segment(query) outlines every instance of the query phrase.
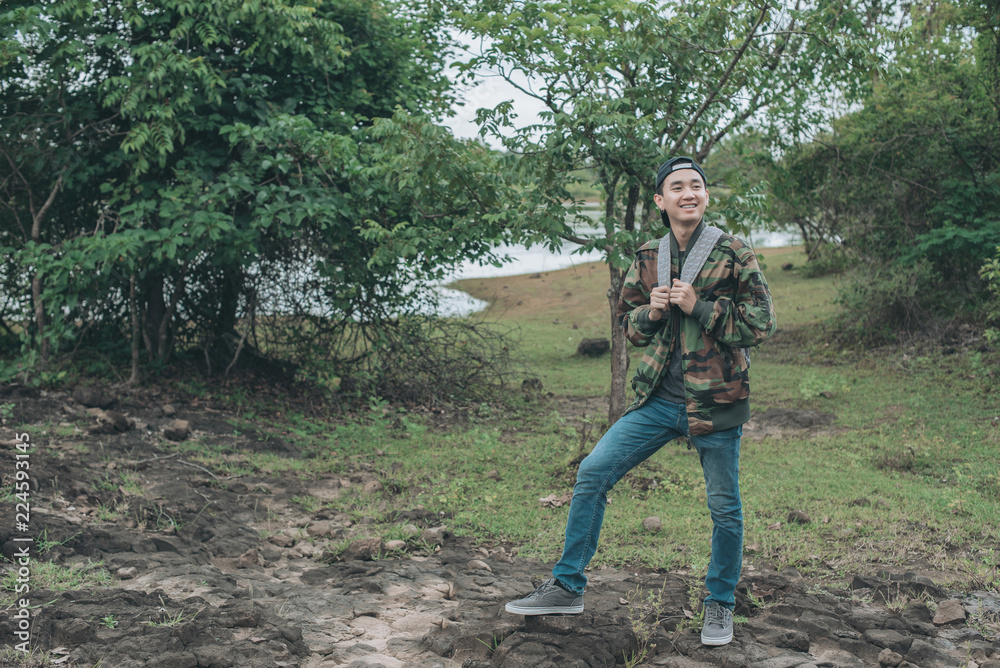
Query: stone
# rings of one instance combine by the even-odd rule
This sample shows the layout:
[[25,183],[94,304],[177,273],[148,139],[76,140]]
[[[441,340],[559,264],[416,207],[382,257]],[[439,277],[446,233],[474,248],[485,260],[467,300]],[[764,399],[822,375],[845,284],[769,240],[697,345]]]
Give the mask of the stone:
[[106,408],[113,404],[115,400],[101,389],[87,386],[79,386],[73,390],[73,399],[78,403],[86,407],[95,408]]
[[894,668],[898,666],[903,661],[903,657],[899,654],[887,648],[881,651],[878,656],[879,665]]
[[363,538],[353,542],[349,545],[341,556],[342,561],[349,561],[358,560],[369,561],[379,556],[385,551],[385,547],[380,538]]
[[540,393],[543,389],[543,382],[538,378],[525,378],[522,382],[522,391],[529,394],[534,393]]
[[811,518],[808,514],[801,510],[792,510],[788,513],[787,520],[788,524],[807,524],[811,522]]
[[602,356],[610,351],[610,341],[605,338],[585,338],[580,341],[577,348],[577,354],[581,356],[596,357]]
[[164,404],[161,408],[161,412],[164,417],[174,417],[177,412],[176,408],[171,404]]
[[661,531],[663,527],[662,521],[657,516],[651,516],[643,520],[642,525],[646,531],[653,533],[657,533]]
[[405,541],[396,539],[385,542],[385,548],[390,551],[400,551],[405,550],[407,545]]
[[325,520],[310,523],[306,529],[308,535],[312,537],[324,537],[332,535],[335,529],[334,525],[331,521]]
[[940,666],[959,666],[960,662],[928,642],[920,639],[914,639],[905,657],[906,661],[922,668],[936,668]]
[[468,562],[466,566],[466,570],[471,571],[479,570],[483,570],[492,573],[493,571],[491,567],[485,562],[477,559],[473,559]]
[[116,577],[122,580],[127,580],[132,579],[136,577],[138,573],[137,567],[123,567],[118,569],[115,573]]
[[421,539],[427,543],[433,545],[442,545],[450,538],[455,537],[443,526],[438,527],[432,527],[424,530],[421,534]]
[[168,427],[164,428],[163,434],[166,439],[177,442],[181,442],[188,439],[191,434],[191,427],[189,421],[180,419],[175,419]]
[[864,632],[864,636],[865,640],[881,648],[885,648],[897,653],[904,654],[908,651],[912,642],[912,638],[908,637],[897,631],[872,629]]
[[961,601],[954,599],[950,599],[939,604],[933,620],[934,625],[940,626],[956,622],[964,621],[966,617],[966,613]]
[[289,548],[294,546],[296,542],[294,537],[284,533],[279,533],[269,537],[268,540],[271,544],[281,547]]

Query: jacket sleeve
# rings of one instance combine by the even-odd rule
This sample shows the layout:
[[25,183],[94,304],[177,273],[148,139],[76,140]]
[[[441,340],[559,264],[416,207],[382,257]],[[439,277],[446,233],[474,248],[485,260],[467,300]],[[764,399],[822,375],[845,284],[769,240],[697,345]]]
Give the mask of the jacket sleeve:
[[731,296],[720,295],[711,305],[712,309],[706,320],[702,320],[703,327],[718,341],[733,347],[746,347],[759,345],[776,331],[776,319],[772,299],[766,282],[755,255],[748,245],[734,250],[735,256],[732,267],[735,290]]
[[619,322],[625,329],[628,340],[637,347],[645,347],[650,343],[657,331],[670,322],[670,311],[665,312],[659,321],[649,320],[649,301],[650,291],[656,284],[656,266],[655,255],[644,246],[638,253],[625,277],[618,303],[616,312]]

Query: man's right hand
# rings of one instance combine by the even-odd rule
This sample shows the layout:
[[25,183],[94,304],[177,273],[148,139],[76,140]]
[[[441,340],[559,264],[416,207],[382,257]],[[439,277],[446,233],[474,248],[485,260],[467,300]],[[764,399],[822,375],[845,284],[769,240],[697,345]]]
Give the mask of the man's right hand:
[[652,321],[659,321],[663,316],[664,311],[670,309],[670,296],[671,290],[670,286],[658,286],[651,291],[649,301],[649,319]]

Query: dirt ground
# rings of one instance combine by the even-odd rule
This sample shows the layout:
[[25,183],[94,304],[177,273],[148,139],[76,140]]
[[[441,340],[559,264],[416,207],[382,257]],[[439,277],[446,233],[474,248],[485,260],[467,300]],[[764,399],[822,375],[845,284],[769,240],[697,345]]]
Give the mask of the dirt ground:
[[[47,562],[88,571],[99,560],[113,577],[101,586],[47,590],[35,581],[29,593],[32,658],[25,662],[14,652],[20,621],[9,590],[0,592],[7,602],[0,611],[0,664],[119,668],[338,667],[432,668],[653,666],[747,668],[890,666],[1000,668],[1000,643],[985,639],[968,618],[983,607],[1000,615],[1000,599],[993,593],[960,594],[944,589],[920,571],[848,578],[839,588],[821,587],[788,568],[777,573],[769,564],[746,561],[736,613],[747,618],[728,647],[701,646],[689,594],[701,585],[684,573],[594,571],[582,616],[524,618],[504,613],[502,603],[529,591],[547,576],[549,565],[519,557],[511,546],[475,544],[448,531],[447,518],[401,507],[398,520],[408,540],[397,558],[383,558],[388,547],[367,535],[364,522],[323,510],[308,515],[293,497],[331,499],[354,486],[377,484],[376,464],[358,463],[351,474],[305,480],[293,475],[223,477],[162,446],[164,429],[176,438],[187,438],[182,420],[205,441],[237,449],[267,448],[284,457],[296,457],[296,444],[234,433],[223,407],[154,394],[124,400],[113,391],[48,393],[14,385],[0,386],[0,402],[15,405],[8,424],[61,426],[30,450],[30,525],[27,532],[17,531],[15,500],[9,493],[0,502],[0,575],[7,584],[17,576],[18,537],[33,536],[32,570]],[[0,469],[4,491],[14,487],[16,466],[15,433],[0,430]],[[780,416],[748,428],[748,438],[803,421],[822,429],[823,416]],[[121,469],[130,471],[137,486],[107,484]],[[342,554],[315,545],[351,543]],[[107,522],[109,508],[128,509]],[[391,462],[377,464],[391,474]]]

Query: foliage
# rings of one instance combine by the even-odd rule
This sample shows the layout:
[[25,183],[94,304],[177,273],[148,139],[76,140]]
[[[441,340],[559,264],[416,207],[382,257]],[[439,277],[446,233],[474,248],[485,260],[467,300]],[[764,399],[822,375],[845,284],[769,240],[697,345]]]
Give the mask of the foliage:
[[[424,288],[464,257],[494,262],[493,244],[516,237],[524,219],[503,203],[509,161],[470,142],[458,142],[433,122],[453,101],[443,70],[449,47],[438,8],[418,1],[399,7],[372,0],[289,2],[285,0],[224,0],[213,3],[50,0],[7,4],[1,13],[0,155],[11,169],[0,181],[0,247],[4,252],[0,328],[41,364],[52,351],[70,351],[81,345],[104,347],[118,360],[132,345],[133,373],[141,351],[154,367],[172,359],[175,351],[197,350],[211,371],[227,371],[241,355],[280,354],[296,362],[353,329],[366,338],[347,361],[363,358],[383,343],[382,323],[399,330],[392,318],[420,312],[433,295]],[[306,336],[322,329],[339,332],[312,342]]]
[[[989,258],[980,269],[979,276],[986,282],[990,295],[986,310],[988,322],[1000,325],[1000,246],[996,246],[994,257]],[[1000,343],[1000,330],[991,327],[986,329],[985,334],[989,342],[995,344]]]
[[[912,8],[910,29],[894,48],[894,75],[877,79],[861,108],[835,121],[830,130],[785,155],[772,171],[774,198],[773,216],[798,225],[812,255],[818,257],[833,245],[855,267],[855,281],[845,298],[875,291],[870,301],[854,302],[846,314],[850,326],[866,330],[877,321],[885,332],[926,328],[931,322],[920,317],[945,307],[944,312],[953,312],[977,301],[983,287],[976,274],[1000,235],[1000,111],[994,83],[997,79],[995,23],[989,28],[990,7],[972,2]],[[902,291],[872,285],[887,280]],[[899,301],[906,293],[915,303],[904,307]]]
[[[655,168],[665,155],[688,154],[703,162],[725,137],[755,127],[770,145],[783,145],[825,117],[823,105],[816,103],[839,84],[851,95],[866,87],[867,66],[876,61],[883,35],[878,5],[840,0],[792,8],[776,2],[747,3],[736,0],[688,0],[668,6],[639,0],[523,0],[515,2],[486,1],[454,7],[452,15],[459,28],[484,41],[482,49],[465,64],[466,71],[494,71],[546,107],[537,126],[517,127],[516,110],[510,101],[477,112],[482,135],[497,139],[531,168],[540,201],[571,199],[567,184],[578,168],[592,169],[604,194],[603,232],[593,237],[577,235],[567,223],[539,230],[605,253],[610,266],[610,295],[617,295],[633,251],[646,240],[662,234],[662,222],[651,204]],[[744,231],[760,222],[763,194],[759,186],[733,177],[730,196],[711,208],[731,228]],[[616,329],[613,338],[611,415],[616,418],[624,408],[626,353],[624,336]],[[721,195],[721,183],[713,180],[709,190]]]

